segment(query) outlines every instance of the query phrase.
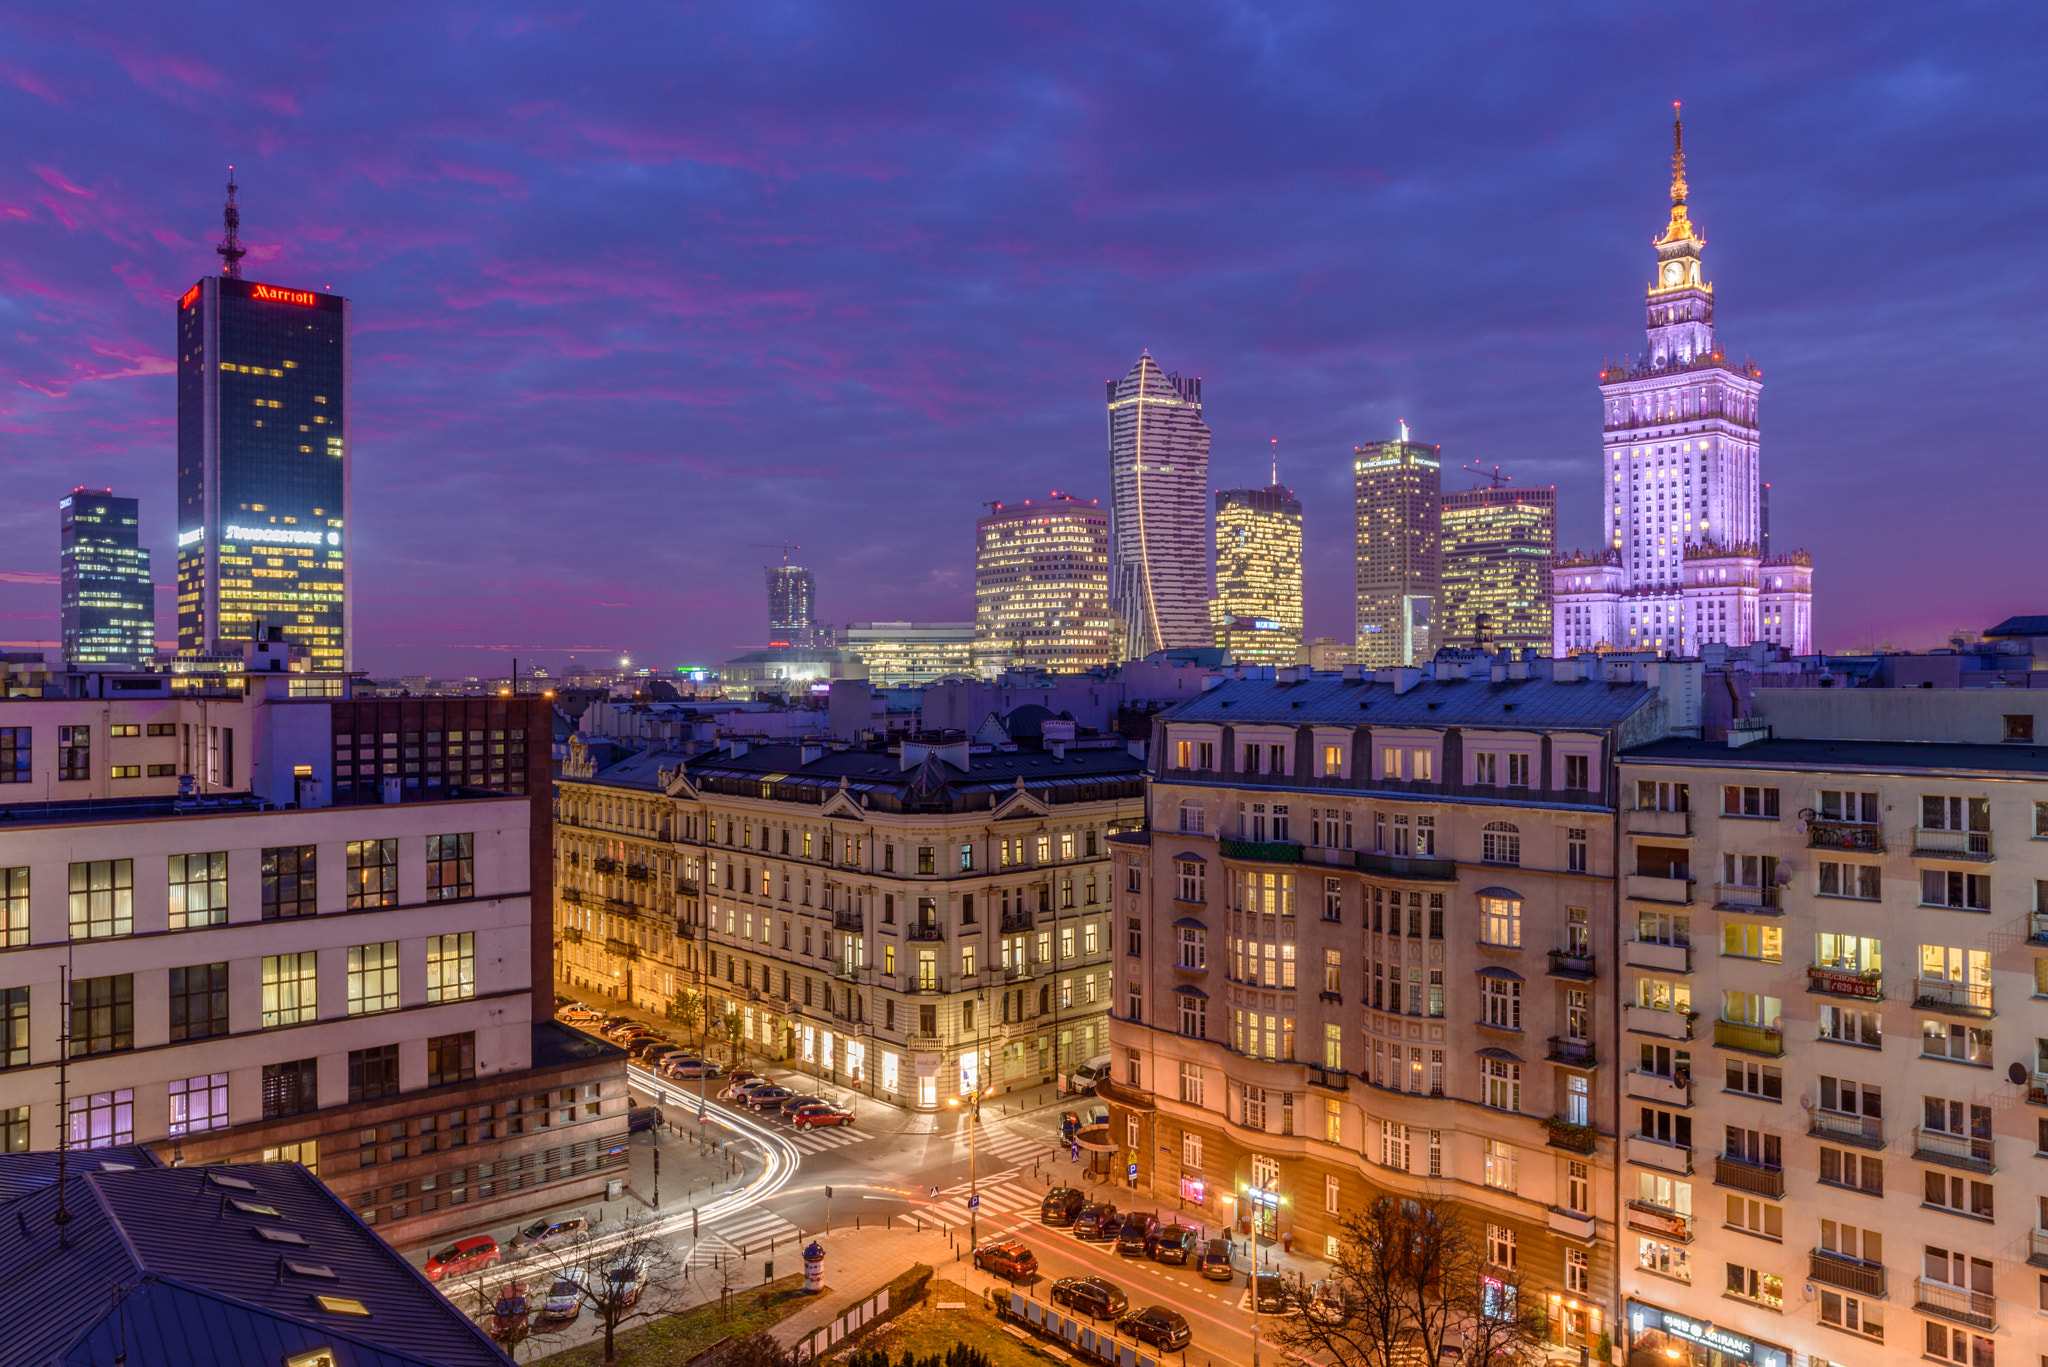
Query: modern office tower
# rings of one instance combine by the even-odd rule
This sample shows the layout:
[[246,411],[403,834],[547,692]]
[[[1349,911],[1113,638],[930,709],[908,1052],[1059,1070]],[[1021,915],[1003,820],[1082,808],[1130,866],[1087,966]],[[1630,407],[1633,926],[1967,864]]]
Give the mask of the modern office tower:
[[948,676],[972,676],[974,669],[975,623],[926,623],[899,621],[848,624],[841,638],[841,651],[858,656],[868,667],[868,680],[877,687],[927,684]]
[[1201,380],[1164,373],[1146,351],[1122,379],[1106,383],[1112,496],[1112,607],[1123,627],[1122,655],[1138,660],[1160,650],[1211,646],[1208,506],[1209,429],[1201,418]]
[[222,250],[228,274],[204,277],[178,300],[178,644],[181,655],[231,653],[265,627],[308,647],[315,670],[345,670],[352,659],[351,571],[347,545],[351,457],[347,437],[351,387],[350,302],[339,295],[242,280],[230,181],[230,235]]
[[1228,649],[1235,660],[1247,663],[1292,665],[1301,646],[1303,622],[1302,556],[1302,506],[1291,491],[1276,482],[1265,489],[1218,490],[1215,495],[1216,537],[1216,593],[1211,617],[1217,645]]
[[1442,645],[1491,651],[1529,649],[1548,654],[1553,640],[1551,617],[1552,564],[1555,558],[1555,489],[1491,487],[1445,493],[1442,498],[1442,593],[1439,612]]
[[[1762,370],[1751,361],[1730,362],[1714,334],[1714,288],[1702,276],[1703,239],[1689,220],[1681,127],[1675,118],[1669,223],[1656,245],[1656,275],[1646,291],[1646,353],[1601,371],[1603,414],[1603,545],[1591,556],[1576,553],[1558,566],[1553,583],[1555,653],[1564,654],[1592,636],[1616,647],[1690,654],[1715,641],[1741,647],[1762,640],[1804,655],[1812,650],[1811,558],[1803,551],[1773,556],[1764,544],[1767,528],[1759,478],[1759,401]],[[1609,562],[1619,574],[1589,573]]]
[[818,644],[815,617],[815,583],[812,573],[807,568],[785,564],[765,567],[769,607],[769,640],[771,645],[808,648]]
[[77,489],[60,502],[60,561],[63,658],[70,664],[140,668],[154,655],[154,602],[150,571],[150,552],[139,544],[137,499],[112,495],[112,490]]
[[985,674],[1016,667],[1072,672],[1118,663],[1123,642],[1109,600],[1110,517],[1095,503],[1056,493],[1043,503],[998,504],[977,522],[975,662]]
[[1432,658],[1438,645],[1435,611],[1441,585],[1440,447],[1409,441],[1405,422],[1399,440],[1361,445],[1354,449],[1356,517],[1356,622],[1359,664],[1369,669],[1407,666]]

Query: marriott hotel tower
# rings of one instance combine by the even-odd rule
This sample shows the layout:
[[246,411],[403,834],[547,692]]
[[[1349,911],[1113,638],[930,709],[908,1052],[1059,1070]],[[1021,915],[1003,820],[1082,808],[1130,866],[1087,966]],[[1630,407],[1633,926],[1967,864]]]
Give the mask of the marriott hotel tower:
[[309,648],[315,670],[341,670],[350,665],[352,640],[348,584],[350,305],[345,297],[240,279],[237,250],[225,275],[203,277],[178,301],[178,649],[184,655],[234,651],[265,627]]

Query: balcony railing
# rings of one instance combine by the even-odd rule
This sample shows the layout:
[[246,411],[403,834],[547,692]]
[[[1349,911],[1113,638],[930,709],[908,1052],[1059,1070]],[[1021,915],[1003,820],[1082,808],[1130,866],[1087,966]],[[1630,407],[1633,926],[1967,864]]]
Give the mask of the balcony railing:
[[1992,990],[1989,985],[1964,983],[1943,979],[1918,978],[1915,983],[1915,1006],[1951,1014],[1988,1019],[1994,1014]]
[[1922,1127],[1916,1127],[1915,1158],[1987,1174],[1995,1171],[1995,1141],[1988,1137],[1975,1137]]
[[593,859],[592,864],[596,872],[604,874],[617,873],[621,867],[619,861],[613,858],[601,856]]
[[1780,889],[1775,886],[1759,887],[1724,884],[1717,884],[1716,906],[1754,912],[1778,912],[1781,908]]
[[606,938],[605,949],[610,956],[636,962],[640,956],[640,950],[635,944],[615,938]]
[[2030,912],[2028,916],[2028,939],[2031,944],[2048,944],[2048,910]]
[[1010,911],[1002,914],[1000,918],[1000,933],[1008,934],[1030,931],[1036,926],[1035,914],[1029,911]]
[[1923,1278],[1916,1278],[1916,1309],[1964,1324],[1988,1330],[1997,1329],[1996,1295]]
[[1625,812],[1627,834],[1631,835],[1654,836],[1691,837],[1692,831],[1690,811],[1666,811],[1647,809],[1638,809]]
[[1035,971],[1034,966],[1028,962],[1021,962],[1005,965],[1002,970],[1003,977],[1006,982],[1016,982],[1030,980],[1034,975]]
[[943,930],[936,922],[910,924],[906,930],[907,939],[914,941],[937,941],[942,939]]
[[1356,865],[1363,872],[1412,881],[1456,881],[1457,867],[1455,860],[1393,855],[1361,851],[1356,854]]
[[1881,1001],[1883,995],[1881,971],[1810,965],[1807,970],[1808,992]]
[[2048,1073],[2036,1072],[2029,1077],[2028,1085],[2027,1102],[2038,1105],[2048,1105]]
[[1631,1228],[1683,1242],[1690,1242],[1693,1237],[1692,1220],[1690,1216],[1645,1201],[1632,1199],[1627,1204],[1628,1212],[1627,1221]]
[[2037,1228],[2029,1232],[2030,1244],[2030,1253],[2027,1261],[2032,1265],[2039,1267],[2048,1267],[2048,1229]]
[[1625,943],[1625,957],[1628,965],[1668,972],[1687,973],[1692,971],[1690,944],[1680,944],[1632,940]]
[[1589,1154],[1596,1151],[1598,1131],[1591,1126],[1571,1121],[1563,1117],[1552,1116],[1544,1120],[1548,1144],[1568,1151]]
[[1884,1147],[1882,1118],[1852,1114],[1816,1108],[1810,1114],[1809,1135],[1845,1141],[1872,1148]]
[[676,882],[676,892],[688,895],[700,895],[700,886],[697,880],[693,879],[679,878]]
[[653,877],[650,866],[637,864],[626,866],[623,871],[625,876],[628,880],[638,882],[647,882]]
[[1886,1295],[1886,1269],[1882,1264],[1869,1262],[1820,1249],[1812,1249],[1809,1255],[1809,1279],[1867,1296],[1880,1297]]
[[1914,855],[1940,858],[1986,860],[1993,858],[1992,834],[1988,831],[1934,829],[1916,826],[1914,830]]
[[1751,1023],[1716,1020],[1714,1028],[1715,1046],[1774,1056],[1782,1056],[1784,1052],[1783,1031],[1779,1029]]
[[918,977],[911,981],[907,990],[913,994],[939,994],[944,992],[943,979],[938,977]]
[[856,932],[862,932],[864,928],[864,913],[859,910],[834,910],[833,925],[836,930]]
[[1690,1040],[1692,1036],[1692,1013],[1656,1009],[1626,1002],[1623,1008],[1624,1027],[1630,1031],[1679,1040]]
[[1549,950],[1550,971],[1553,976],[1577,979],[1590,979],[1595,977],[1595,957],[1590,951],[1581,952],[1558,949]]
[[1223,857],[1271,862],[1300,863],[1302,858],[1302,845],[1289,842],[1259,842],[1229,838],[1219,839],[1219,851]]
[[1807,829],[1807,848],[1872,853],[1881,853],[1885,849],[1880,825],[1809,819]]
[[1629,898],[1671,904],[1690,905],[1692,901],[1692,880],[1684,877],[1669,877],[1630,873],[1623,875],[1624,892]]
[[1624,1144],[1625,1156],[1629,1162],[1682,1175],[1689,1175],[1692,1171],[1692,1148],[1663,1142],[1638,1134],[1626,1135]]
[[1742,1158],[1723,1154],[1715,1158],[1715,1183],[1752,1194],[1781,1199],[1785,1192],[1785,1179],[1782,1167],[1771,1167]]
[[1552,1036],[1549,1040],[1548,1060],[1573,1066],[1592,1067],[1595,1062],[1595,1048],[1592,1040]]

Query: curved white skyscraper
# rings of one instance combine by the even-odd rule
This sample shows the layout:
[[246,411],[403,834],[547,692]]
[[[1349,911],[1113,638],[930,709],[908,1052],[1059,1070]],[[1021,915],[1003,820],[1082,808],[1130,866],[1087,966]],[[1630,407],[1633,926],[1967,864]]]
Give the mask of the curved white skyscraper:
[[1123,622],[1125,659],[1140,659],[1159,650],[1211,646],[1208,496],[1209,429],[1201,419],[1201,380],[1165,373],[1146,351],[1121,380],[1107,383],[1107,409],[1112,481],[1111,536],[1111,606]]

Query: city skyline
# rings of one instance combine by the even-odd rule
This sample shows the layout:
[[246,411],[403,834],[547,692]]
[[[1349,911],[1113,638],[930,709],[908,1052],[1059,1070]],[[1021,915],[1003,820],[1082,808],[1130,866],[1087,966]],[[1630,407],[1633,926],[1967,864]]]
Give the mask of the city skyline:
[[[1083,43],[1079,12],[1049,11],[1038,30],[964,20],[853,31],[822,9],[797,26],[832,50],[754,94],[707,67],[701,96],[661,96],[662,74],[635,58],[599,88],[582,76],[630,17],[561,25],[559,61],[531,66],[521,31],[466,31],[469,72],[450,72],[425,48],[380,66],[395,30],[257,24],[252,37],[314,55],[294,64],[230,55],[226,11],[201,11],[186,25],[145,18],[117,51],[63,15],[11,22],[22,63],[0,88],[22,139],[1,173],[15,326],[1,342],[9,488],[0,537],[0,639],[57,652],[56,569],[36,520],[74,484],[132,491],[161,575],[174,558],[172,339],[165,308],[213,260],[221,169],[239,167],[250,278],[292,281],[359,300],[378,328],[358,341],[359,664],[383,674],[487,672],[501,657],[712,663],[758,637],[761,556],[734,543],[789,536],[820,579],[820,621],[965,619],[973,572],[963,556],[902,556],[928,526],[962,523],[1005,465],[1108,503],[1092,385],[1146,346],[1209,385],[1213,487],[1254,484],[1278,435],[1305,508],[1308,636],[1348,634],[1348,451],[1406,418],[1457,462],[1513,452],[1517,478],[1559,487],[1559,545],[1598,544],[1588,415],[1600,366],[1632,350],[1617,302],[1640,288],[1644,222],[1662,196],[1660,109],[1683,96],[1693,128],[1696,204],[1744,350],[1771,360],[1769,471],[1781,550],[1808,549],[1825,567],[1820,646],[1927,645],[2029,607],[2022,510],[1976,491],[2024,483],[2033,422],[2005,319],[2038,313],[2043,270],[2003,240],[2039,196],[2013,156],[2048,120],[2027,73],[2043,29],[1913,18],[1844,50],[1821,18],[1742,17],[1675,53],[1641,25],[1493,16],[1516,39],[1465,73],[1450,25],[1411,17],[1376,38],[1334,9],[1268,30],[1167,37],[1161,73],[1123,82]],[[1370,57],[1384,41],[1407,53],[1397,80],[1354,103],[1317,77]],[[924,59],[971,42],[982,56],[973,120]],[[1928,432],[1970,430],[1972,479],[1920,479]],[[1869,528],[1908,525],[1955,548],[1927,572],[1897,561]],[[1169,117],[1184,167],[1091,130]],[[734,73],[772,66],[791,38],[733,19]],[[1391,117],[1421,87],[1449,97],[1447,119],[1420,130]],[[1551,74],[1568,53],[1602,73],[1561,103]],[[1305,79],[1274,83],[1242,60],[1266,42]],[[489,119],[431,113],[406,92],[439,88]],[[1527,229],[1505,254],[1492,241],[1510,210]],[[558,544],[602,525],[607,555]],[[1029,94],[1048,73],[1065,100],[1043,108]],[[170,639],[172,593],[158,585],[159,640]]]

